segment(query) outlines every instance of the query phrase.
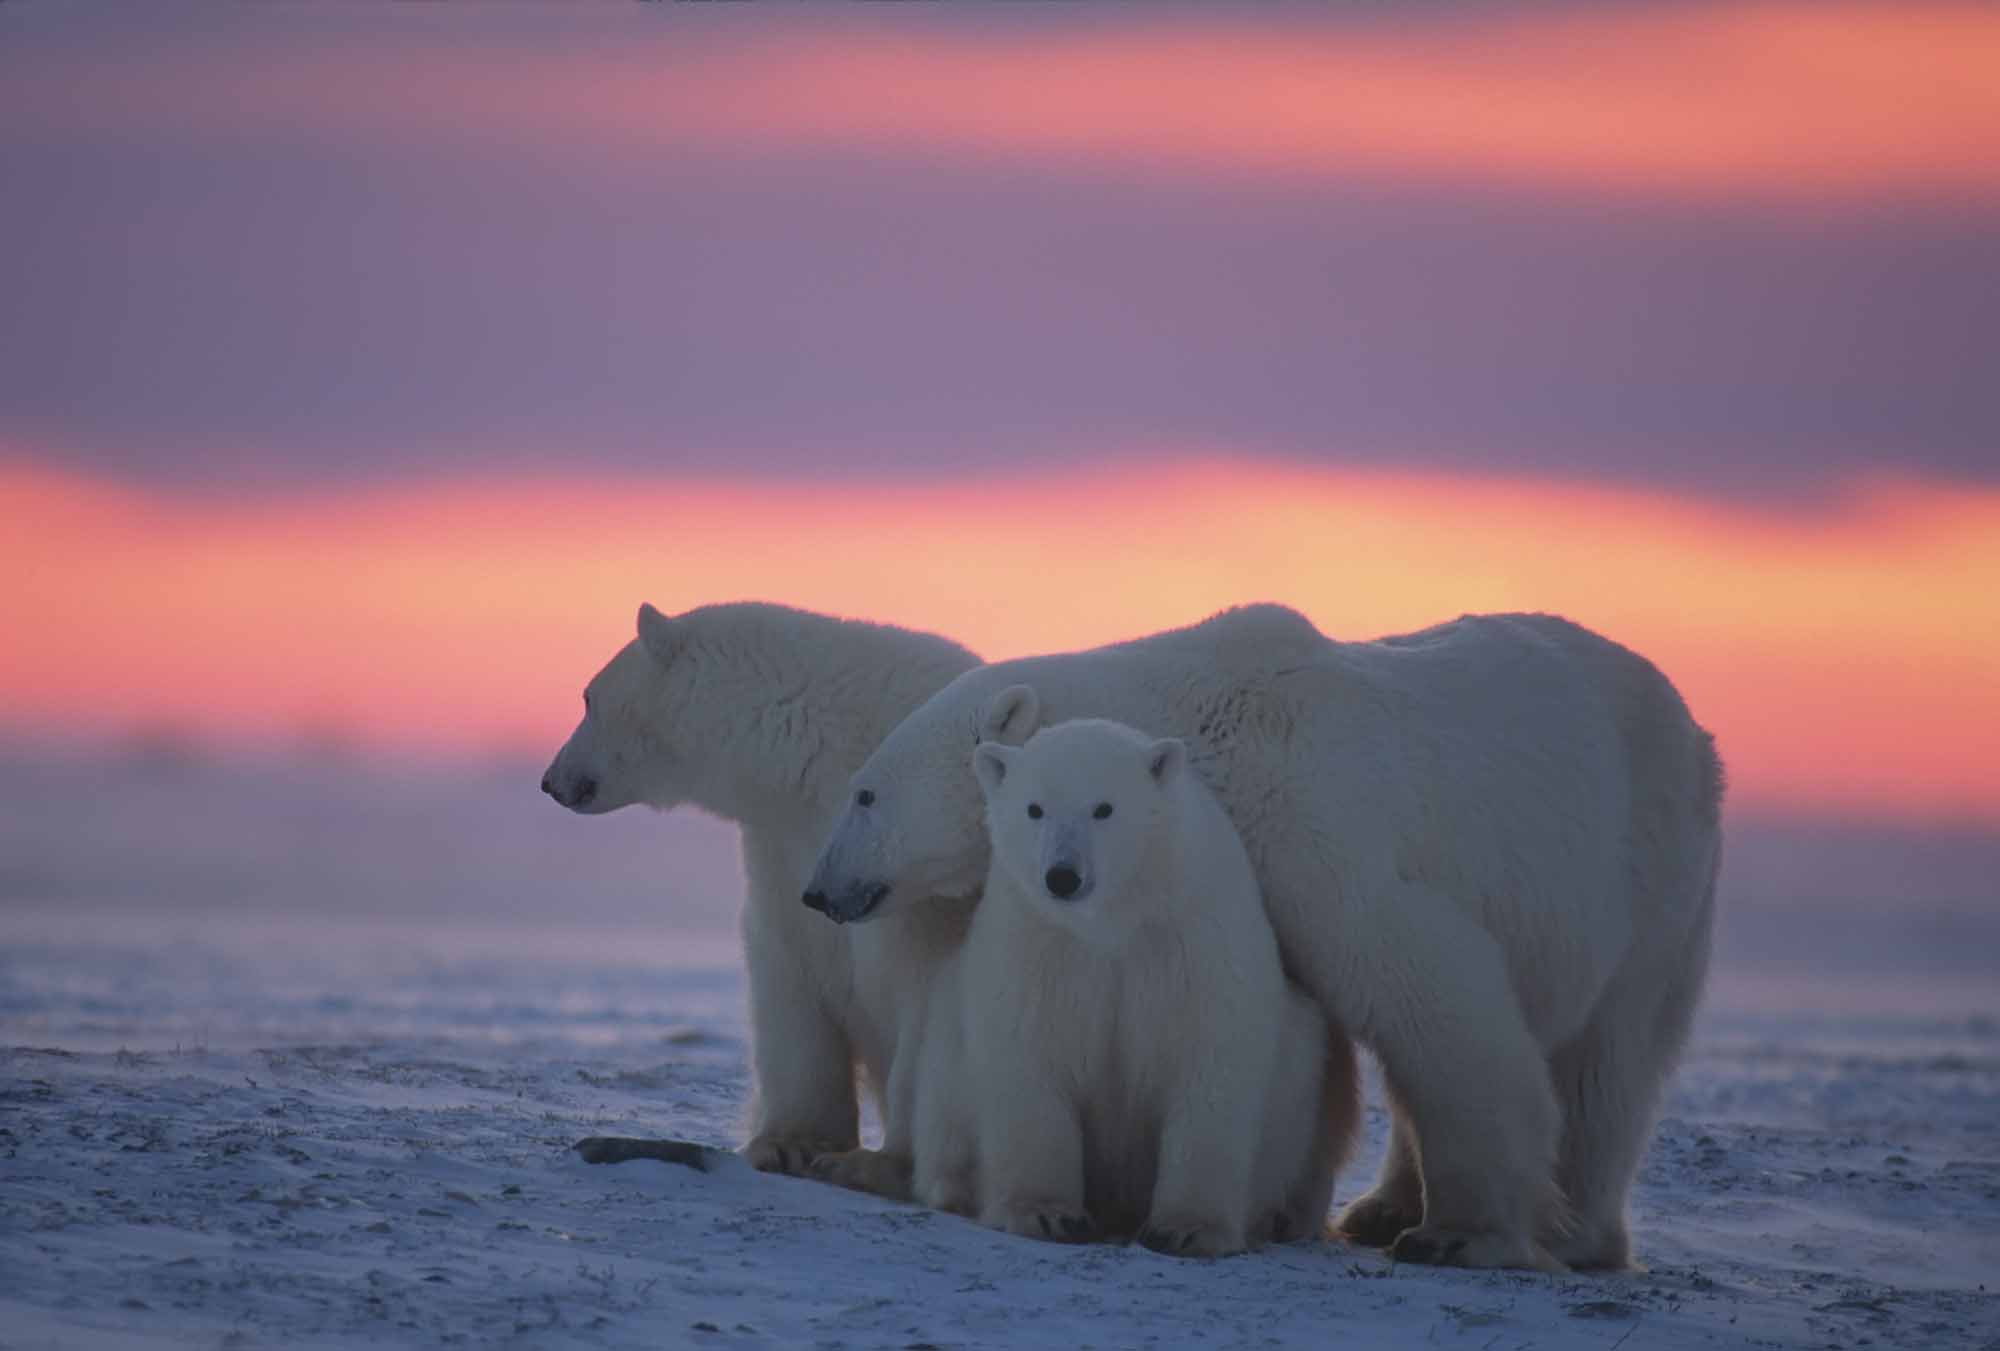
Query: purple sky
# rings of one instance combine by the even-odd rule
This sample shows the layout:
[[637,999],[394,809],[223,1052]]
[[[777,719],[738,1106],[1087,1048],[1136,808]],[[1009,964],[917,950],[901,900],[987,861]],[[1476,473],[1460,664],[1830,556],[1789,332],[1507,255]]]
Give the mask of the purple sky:
[[[445,60],[527,73],[554,57],[678,65],[771,42],[774,25],[605,5],[580,13],[489,7],[229,7],[164,24],[133,8],[0,3],[0,252],[8,272],[0,324],[0,450],[158,483],[220,487],[508,468],[695,470],[833,476],[1191,448],[1327,462],[1542,473],[1765,497],[1813,494],[1855,471],[1883,467],[1989,482],[2000,476],[2000,207],[1936,195],[1890,201],[1645,199],[1413,174],[1235,175],[883,145],[840,148],[466,135],[462,119],[425,120],[421,90],[353,88],[355,107],[384,103],[384,117],[304,116],[218,95],[204,72],[302,61]],[[962,31],[1165,22],[1037,14],[949,21]]]

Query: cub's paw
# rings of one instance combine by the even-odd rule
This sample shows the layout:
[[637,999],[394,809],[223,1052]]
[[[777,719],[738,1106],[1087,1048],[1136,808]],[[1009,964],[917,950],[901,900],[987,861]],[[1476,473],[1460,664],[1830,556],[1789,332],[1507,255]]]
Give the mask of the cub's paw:
[[819,1180],[849,1189],[897,1200],[911,1200],[912,1161],[906,1156],[866,1148],[837,1153],[821,1154],[810,1165],[809,1174]]
[[1239,1228],[1234,1230],[1218,1221],[1176,1217],[1149,1220],[1137,1235],[1137,1242],[1153,1251],[1172,1256],[1195,1258],[1211,1258],[1245,1252],[1248,1246]]
[[1494,1232],[1471,1232],[1424,1226],[1403,1231],[1390,1248],[1391,1260],[1402,1263],[1487,1269],[1498,1268],[1537,1270],[1561,1275],[1569,1269],[1529,1238]]
[[840,1153],[852,1148],[823,1140],[812,1140],[795,1137],[760,1136],[742,1147],[742,1156],[758,1171],[810,1177],[813,1163],[820,1155]]
[[1090,1216],[1080,1210],[1057,1204],[1039,1204],[1029,1203],[1008,1208],[998,1215],[993,1226],[1012,1234],[1047,1241],[1063,1243],[1086,1243],[1097,1237],[1097,1227]]
[[1339,1236],[1354,1244],[1373,1247],[1388,1247],[1404,1232],[1421,1225],[1421,1207],[1413,1210],[1400,1206],[1394,1199],[1379,1192],[1371,1192],[1360,1197],[1343,1209],[1335,1221],[1334,1227]]

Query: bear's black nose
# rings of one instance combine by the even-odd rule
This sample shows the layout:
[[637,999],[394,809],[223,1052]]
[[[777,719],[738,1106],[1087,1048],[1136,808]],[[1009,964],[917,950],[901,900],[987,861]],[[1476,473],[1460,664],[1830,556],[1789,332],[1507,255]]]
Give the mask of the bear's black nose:
[[577,810],[591,803],[597,795],[598,785],[595,779],[586,777],[575,780],[566,792],[553,778],[544,776],[541,789],[550,796],[560,805],[572,810]]
[[806,891],[802,897],[803,904],[808,908],[823,914],[827,912],[828,902],[826,894],[822,891]]
[[1081,880],[1079,874],[1073,869],[1064,865],[1058,865],[1049,869],[1045,876],[1045,884],[1050,893],[1057,898],[1066,899],[1074,894],[1078,890]]

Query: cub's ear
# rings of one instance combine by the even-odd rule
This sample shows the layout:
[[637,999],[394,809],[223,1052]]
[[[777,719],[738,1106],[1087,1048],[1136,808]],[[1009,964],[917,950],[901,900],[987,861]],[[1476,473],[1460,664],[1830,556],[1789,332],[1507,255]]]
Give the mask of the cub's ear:
[[1039,698],[1031,686],[1015,685],[1002,690],[989,701],[982,716],[980,736],[981,742],[996,742],[1003,745],[1018,746],[1026,742],[1039,726],[1040,718]]
[[975,748],[973,759],[974,767],[984,792],[989,796],[999,789],[1012,768],[1017,751],[1013,748],[991,742],[983,742]]
[[680,625],[649,603],[642,603],[637,614],[637,633],[642,644],[653,658],[663,664],[671,662],[680,644],[681,636]]
[[1175,737],[1155,741],[1147,751],[1147,760],[1149,773],[1155,781],[1163,786],[1171,783],[1184,769],[1186,761],[1186,744]]

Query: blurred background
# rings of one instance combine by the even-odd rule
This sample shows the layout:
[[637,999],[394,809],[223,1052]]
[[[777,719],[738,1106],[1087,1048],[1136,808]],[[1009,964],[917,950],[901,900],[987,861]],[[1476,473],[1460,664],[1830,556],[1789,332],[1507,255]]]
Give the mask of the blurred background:
[[634,610],[752,597],[943,631],[993,659],[1144,634],[1249,599],[1289,602],[1336,637],[1365,638],[1491,609],[1558,610],[1652,656],[1719,738],[1732,773],[1721,963],[1730,999],[1834,998],[1993,1012],[2000,914],[2000,13],[1992,5],[1882,3],[1224,7],[131,6],[0,3],[0,198],[0,1029],[11,1039],[142,1035],[117,1019],[113,969],[51,1014],[80,943],[185,953],[147,1009],[185,986],[213,1004],[244,970],[200,957],[220,935],[295,952],[337,926],[366,954],[397,951],[403,930],[620,954],[726,946],[742,888],[731,828],[691,813],[570,818],[536,791],[590,675],[630,636]]

